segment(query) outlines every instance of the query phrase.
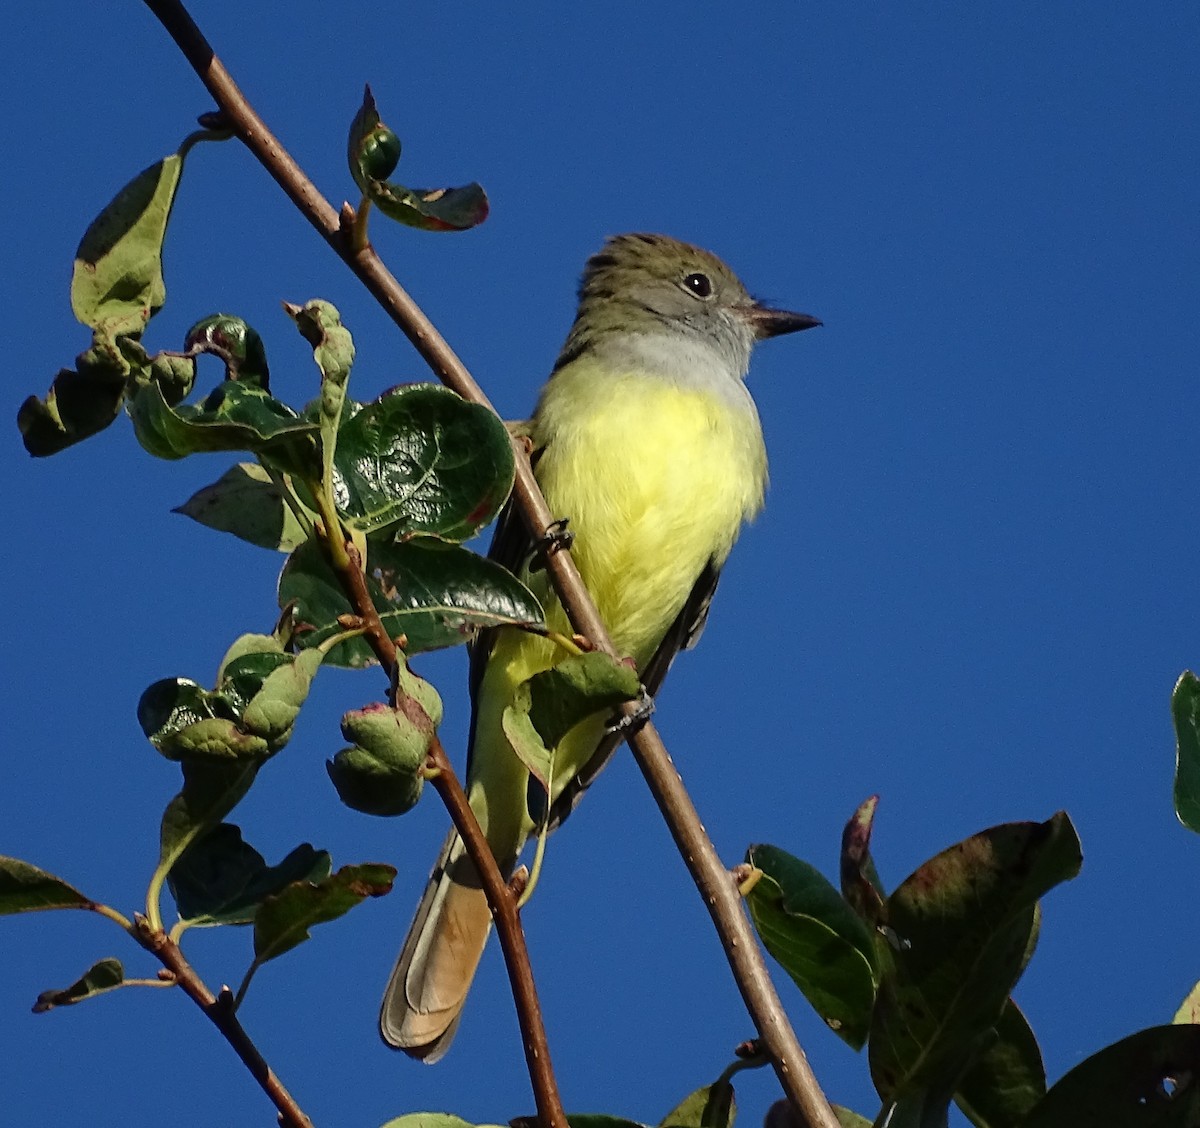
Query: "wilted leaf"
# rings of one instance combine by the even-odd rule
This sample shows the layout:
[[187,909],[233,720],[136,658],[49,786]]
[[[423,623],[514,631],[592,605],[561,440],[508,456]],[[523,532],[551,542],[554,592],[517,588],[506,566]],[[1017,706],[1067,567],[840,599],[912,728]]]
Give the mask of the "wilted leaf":
[[610,711],[621,703],[637,698],[641,688],[638,673],[631,667],[599,651],[566,658],[558,665],[534,675],[517,687],[512,704],[504,709],[502,724],[510,746],[546,791],[550,791],[549,768],[553,751],[576,724],[598,713]]
[[398,539],[426,533],[459,542],[469,539],[495,518],[512,488],[514,473],[513,447],[505,426],[489,409],[468,402],[439,384],[416,384],[393,389],[344,420],[338,433],[335,461],[335,498],[349,525],[368,533],[388,528]]
[[870,1061],[873,1081],[884,1100],[953,1092],[953,1085],[983,1048],[1029,955],[1031,935],[1036,927],[1038,899],[1057,884],[1077,874],[1082,860],[1078,838],[1066,814],[1059,813],[1045,823],[1007,823],[970,837],[925,863],[892,894],[886,906],[894,940],[891,964],[881,983],[870,1032]]
[[78,980],[68,988],[42,992],[33,1006],[33,1013],[44,1013],[54,1008],[76,1004],[84,1000],[114,989],[122,985],[124,981],[123,965],[117,958],[107,958],[96,963]]
[[752,920],[768,952],[779,962],[831,1029],[856,1049],[865,1042],[875,991],[870,934],[835,888],[815,868],[775,847],[759,844],[747,850],[746,861],[764,872],[746,898]]
[[1200,833],[1200,679],[1187,670],[1178,679],[1172,695],[1172,711],[1177,740],[1177,760],[1174,787],[1174,802],[1178,819],[1189,829]]
[[[459,546],[423,538],[396,545],[369,542],[366,584],[389,637],[407,636],[406,652],[411,654],[467,642],[477,628],[542,622],[542,611],[535,597],[504,568]],[[353,609],[318,543],[310,540],[291,555],[280,576],[278,596],[280,607],[294,602],[297,621],[314,627],[297,639],[306,648],[318,645],[343,630],[336,620]],[[334,646],[325,659],[329,665],[362,667],[375,661],[369,646],[358,638]]]
[[72,308],[78,320],[94,328],[101,328],[111,335],[141,335],[150,317],[164,304],[166,293],[162,272],[161,253],[167,225],[182,169],[184,149],[145,169],[118,194],[89,227],[77,249],[71,291]]
[[1200,1025],[1170,1025],[1145,1029],[1099,1051],[1068,1072],[1035,1107],[1020,1128],[1064,1128],[1070,1124],[1091,1128],[1194,1128],[1200,1121]]
[[874,929],[886,924],[886,894],[870,853],[870,841],[874,817],[878,806],[879,796],[871,796],[861,804],[844,828],[841,847],[840,866],[840,877],[842,892],[847,902],[870,928]]
[[397,870],[390,865],[363,864],[342,867],[337,873],[316,883],[306,881],[295,883],[263,902],[255,917],[254,936],[255,963],[260,965],[285,953],[309,938],[309,928],[336,919],[369,897],[378,897],[390,892]]
[[222,822],[194,841],[170,870],[168,882],[181,918],[196,926],[247,924],[253,921],[259,905],[266,897],[276,894],[291,883],[299,881],[320,882],[332,872],[330,855],[307,844],[296,847],[276,866],[268,867],[260,854],[244,841],[237,826]]
[[6,856],[0,856],[0,915],[56,909],[77,908],[90,908],[92,901],[70,885],[50,873],[21,860]]

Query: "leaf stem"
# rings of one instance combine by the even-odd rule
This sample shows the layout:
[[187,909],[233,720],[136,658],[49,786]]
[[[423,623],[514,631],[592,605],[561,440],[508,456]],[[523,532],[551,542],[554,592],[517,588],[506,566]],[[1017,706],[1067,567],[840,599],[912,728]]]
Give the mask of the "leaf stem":
[[360,200],[358,207],[355,212],[355,217],[351,232],[351,248],[354,254],[364,250],[369,246],[368,231],[368,222],[371,205],[371,200],[364,195]]
[[126,916],[110,906],[95,901],[87,905],[90,910],[109,919],[131,934],[135,932],[135,926]]

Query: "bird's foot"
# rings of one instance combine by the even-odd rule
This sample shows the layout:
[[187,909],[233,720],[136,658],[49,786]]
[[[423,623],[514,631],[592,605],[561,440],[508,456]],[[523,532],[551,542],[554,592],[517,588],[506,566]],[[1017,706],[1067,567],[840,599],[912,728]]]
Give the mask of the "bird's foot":
[[545,565],[545,559],[562,549],[570,549],[576,536],[568,527],[570,518],[562,517],[548,525],[544,533],[534,544],[533,553],[535,559],[531,571],[541,570]]
[[611,734],[622,736],[643,726],[651,717],[655,708],[654,698],[642,687],[634,704],[634,708],[617,714],[606,726],[606,731]]

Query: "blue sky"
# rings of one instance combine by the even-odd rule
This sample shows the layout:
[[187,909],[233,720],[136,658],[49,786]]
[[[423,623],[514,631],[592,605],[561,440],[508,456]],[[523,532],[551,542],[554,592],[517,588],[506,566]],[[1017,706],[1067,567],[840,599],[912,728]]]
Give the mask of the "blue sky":
[[[433,237],[375,223],[374,243],[510,418],[527,413],[569,324],[578,269],[609,233],[656,229],[708,246],[728,260],[755,293],[824,318],[825,329],[764,345],[750,373],[773,463],[767,509],[734,551],[702,646],[673,669],[657,718],[716,844],[732,865],[750,842],[774,842],[835,875],[839,829],[865,795],[881,794],[875,854],[890,886],[942,847],[994,823],[1071,813],[1085,846],[1083,875],[1046,899],[1041,946],[1017,992],[1055,1078],[1107,1042],[1169,1018],[1200,972],[1189,892],[1200,882],[1200,845],[1172,816],[1169,693],[1179,672],[1200,662],[1195,506],[1200,204],[1196,5],[878,6],[635,4],[345,8],[196,1],[194,14],[261,113],[334,202],[351,195],[344,136],[366,80],[406,146],[397,177],[418,184],[484,182],[493,217],[471,234]],[[123,424],[53,460],[29,461],[12,426],[1,446],[12,601],[0,844],[129,912],[139,905],[155,858],[159,815],[178,777],[142,740],[133,709],[147,683],[174,674],[208,681],[234,635],[271,626],[277,559],[169,513],[230,460],[151,461]],[[401,867],[394,895],[361,908],[258,976],[242,1016],[317,1125],[369,1125],[420,1108],[498,1122],[533,1109],[500,958],[489,952],[452,1056],[430,1069],[386,1052],[373,1032],[378,995],[446,823],[432,795],[403,822],[371,820],[340,807],[324,775],[342,711],[380,696],[378,675],[324,674],[288,751],[269,767],[235,819],[270,861],[305,839],[347,862],[387,860]],[[633,766],[622,756],[552,847],[526,922],[566,1106],[655,1122],[688,1091],[715,1078],[749,1028],[702,908]],[[10,18],[0,97],[8,108],[0,186],[7,223],[4,292],[10,411],[88,344],[67,303],[71,255],[87,223],[127,178],[173,148],[210,101],[148,10],[127,0],[51,14],[33,6]],[[38,1019],[28,1005],[106,954],[153,973],[129,942],[100,918],[63,913],[5,921],[0,981],[1,1096],[10,1122],[119,1124],[134,1109],[184,1125],[268,1123],[273,1113],[215,1033],[181,997],[134,989]],[[356,395],[425,376],[412,350],[249,157],[232,143],[193,154],[167,249],[168,303],[147,337],[153,348],[177,347],[190,323],[216,310],[240,313],[266,337],[275,392],[300,404],[315,391],[311,357],[278,302],[332,300],[357,338]],[[782,973],[777,983],[830,1097],[873,1114],[866,1064],[826,1031]],[[250,936],[225,930],[190,934],[188,952],[211,985],[241,979]],[[461,653],[421,661],[447,701],[446,744],[461,752],[466,724]],[[756,1124],[777,1090],[767,1072],[740,1076],[742,1123]]]

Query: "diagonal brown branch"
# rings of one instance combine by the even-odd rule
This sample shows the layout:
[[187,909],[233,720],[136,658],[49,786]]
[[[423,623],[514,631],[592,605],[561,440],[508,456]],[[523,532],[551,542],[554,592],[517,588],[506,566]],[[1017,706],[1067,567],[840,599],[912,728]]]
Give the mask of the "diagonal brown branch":
[[278,1110],[280,1123],[287,1128],[313,1128],[312,1123],[264,1059],[237,1018],[231,993],[226,989],[215,997],[184,957],[180,948],[160,929],[154,929],[145,918],[139,916],[135,921],[133,933],[139,943],[158,958],[171,973],[175,982],[217,1027]]
[[[825,1098],[779,1000],[738,895],[659,736],[648,723],[627,736],[631,749],[710,913],[739,988],[781,1084],[799,1119],[810,1128],[838,1128],[837,1120]],[[348,233],[353,227],[354,211],[346,205],[340,218],[249,105],[179,0],[145,0],[185,55],[217,103],[228,126],[232,128],[316,230],[376,298],[442,382],[469,401],[492,407],[486,396],[447,343],[370,247],[355,249]],[[616,651],[567,551],[548,554],[548,570],[574,629],[611,654]],[[518,443],[517,479],[513,494],[534,536],[541,537],[554,519],[540,493],[527,458]]]

